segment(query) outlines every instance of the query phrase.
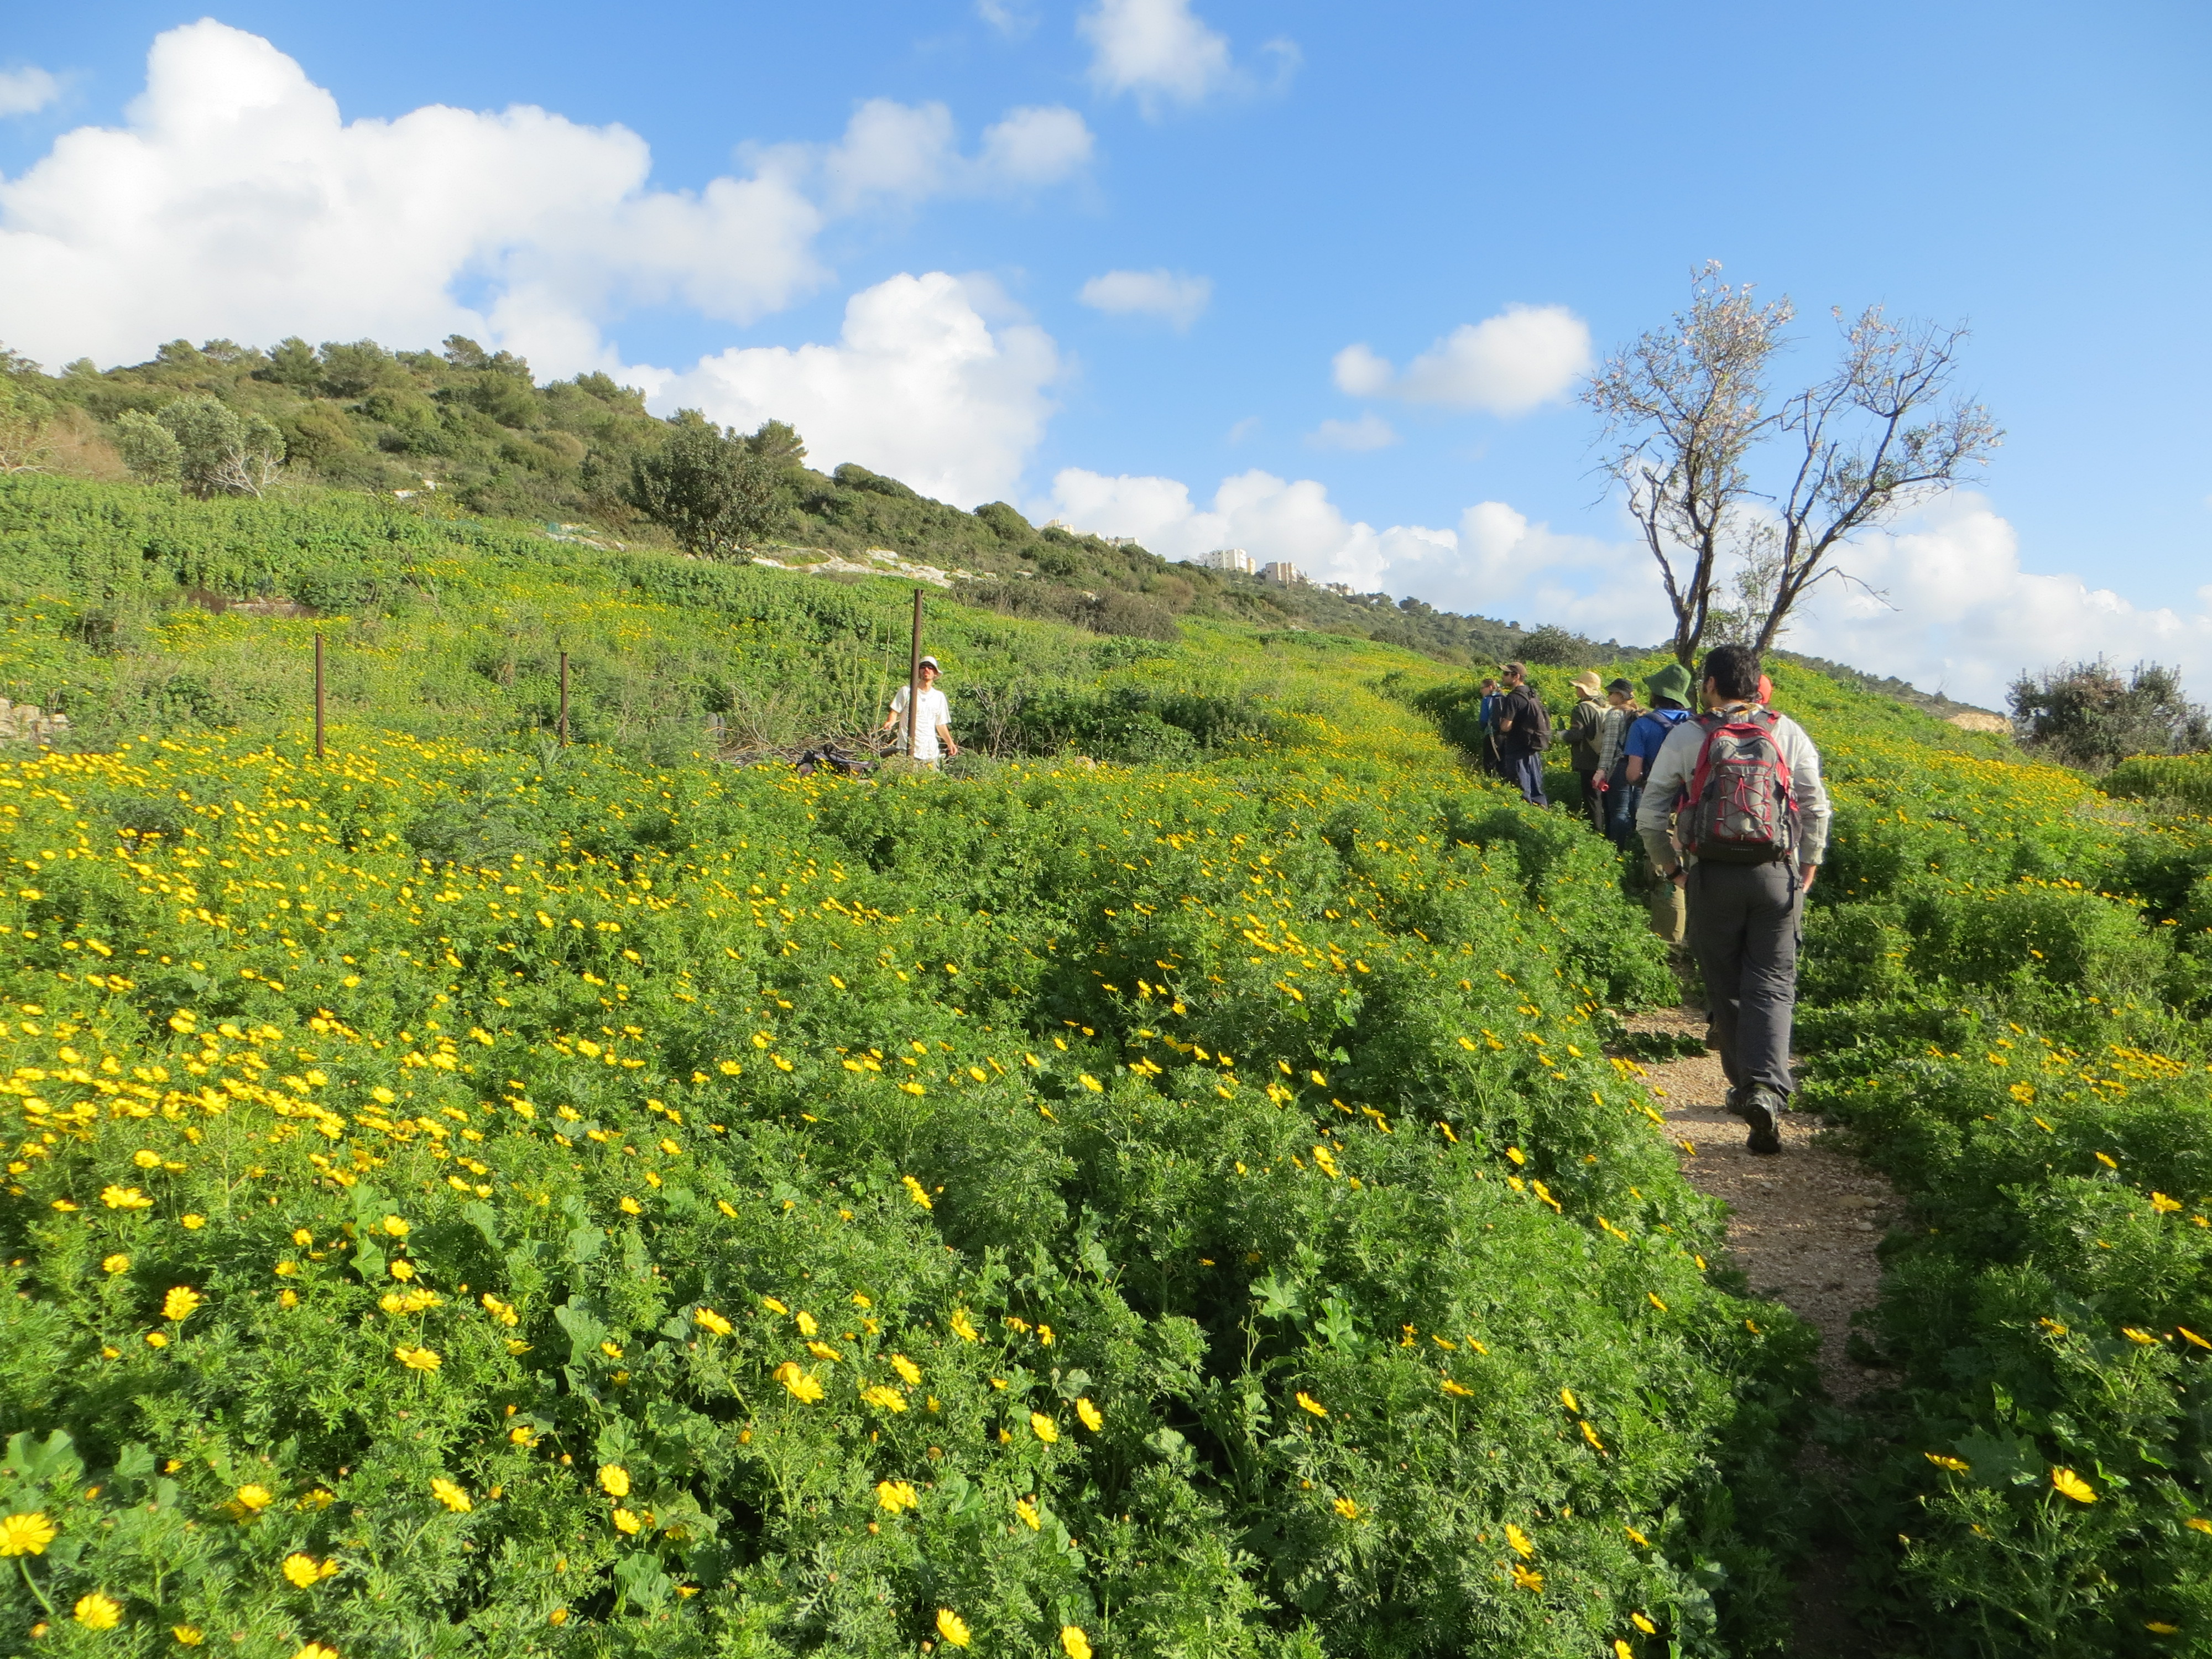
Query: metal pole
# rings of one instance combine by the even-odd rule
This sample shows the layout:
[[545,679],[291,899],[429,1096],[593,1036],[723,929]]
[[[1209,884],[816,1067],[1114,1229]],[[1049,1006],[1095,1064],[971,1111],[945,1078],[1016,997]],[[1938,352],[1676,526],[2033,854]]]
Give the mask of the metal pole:
[[560,744],[566,747],[569,742],[568,724],[569,683],[568,654],[564,651],[559,653],[559,705],[558,733]]
[[314,637],[314,749],[317,760],[325,759],[325,652],[323,637],[319,631]]
[[914,592],[907,731],[908,758],[918,757],[920,675],[923,608],[923,590],[916,589]]

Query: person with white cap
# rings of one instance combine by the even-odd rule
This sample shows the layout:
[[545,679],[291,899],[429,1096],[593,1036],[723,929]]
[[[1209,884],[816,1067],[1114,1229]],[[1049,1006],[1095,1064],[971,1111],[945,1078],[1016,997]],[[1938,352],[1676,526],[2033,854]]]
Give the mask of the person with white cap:
[[[935,685],[941,669],[933,655],[920,658],[921,690],[909,752],[914,762],[934,769],[940,764],[940,756],[957,757],[960,751],[949,730],[949,702],[945,693]],[[881,730],[888,733],[905,727],[910,687],[901,685],[895,693],[889,714]]]

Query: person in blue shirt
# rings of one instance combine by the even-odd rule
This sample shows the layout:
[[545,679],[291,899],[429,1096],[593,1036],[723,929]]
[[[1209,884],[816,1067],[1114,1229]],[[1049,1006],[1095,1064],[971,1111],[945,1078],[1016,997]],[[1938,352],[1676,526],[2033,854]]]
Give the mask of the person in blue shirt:
[[1486,678],[1480,684],[1479,726],[1483,737],[1480,763],[1484,769],[1503,776],[1504,769],[1499,756],[1496,722],[1498,706],[1504,700],[1496,678]]
[[[1632,836],[1644,781],[1672,728],[1692,715],[1686,702],[1693,689],[1689,669],[1671,663],[1647,679],[1644,685],[1652,707],[1632,725],[1624,744],[1626,788],[1620,792],[1620,799],[1613,804],[1619,839]],[[1652,931],[1668,944],[1670,957],[1679,966],[1686,964],[1686,908],[1681,888],[1670,882],[1656,885],[1647,896]]]

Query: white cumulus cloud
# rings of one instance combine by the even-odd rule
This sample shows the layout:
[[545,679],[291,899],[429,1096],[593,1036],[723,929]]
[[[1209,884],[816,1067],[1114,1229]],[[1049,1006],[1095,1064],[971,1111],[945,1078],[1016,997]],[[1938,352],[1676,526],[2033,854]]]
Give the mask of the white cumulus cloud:
[[266,39],[204,20],[159,34],[149,53],[146,88],[119,127],[74,129],[21,175],[0,180],[0,339],[45,360],[135,360],[167,338],[376,337],[395,345],[428,344],[457,330],[522,351],[547,373],[621,366],[602,331],[629,307],[668,304],[739,325],[784,308],[830,279],[814,245],[829,216],[890,201],[1026,188],[1066,176],[1089,157],[1089,131],[1072,111],[1017,110],[987,134],[976,156],[961,155],[950,114],[939,105],[863,104],[836,144],[774,146],[757,152],[751,171],[685,191],[652,187],[648,146],[621,125],[587,126],[526,105],[492,114],[432,105],[391,119],[343,119],[335,99]]
[[1359,397],[1395,397],[1407,401],[1508,415],[1522,413],[1566,394],[1592,363],[1588,325],[1565,307],[1514,305],[1480,323],[1462,325],[1412,361],[1401,373],[1363,343],[1347,346],[1333,359],[1333,376],[1339,389]]
[[[1093,48],[1091,77],[1094,85],[1108,95],[1133,94],[1147,118],[1155,118],[1170,106],[1194,106],[1224,91],[1250,89],[1253,76],[1236,64],[1229,40],[1194,12],[1189,0],[1098,0],[1078,19],[1078,29]],[[1260,51],[1273,64],[1273,83],[1279,87],[1294,72],[1300,57],[1294,44],[1283,39],[1267,41]]]
[[44,69],[30,66],[19,69],[0,70],[0,118],[34,113],[58,99],[62,88],[57,77]]
[[1148,271],[1117,270],[1091,278],[1084,283],[1077,296],[1082,304],[1109,314],[1155,316],[1166,321],[1178,331],[1187,331],[1209,305],[1212,289],[1210,279],[1157,269]]
[[808,444],[810,463],[825,470],[848,460],[900,479],[927,495],[965,507],[1010,495],[1052,411],[1048,389],[1061,372],[1057,349],[1042,329],[1010,318],[994,327],[981,307],[999,309],[999,297],[942,272],[898,276],[851,297],[838,343],[731,349],[657,385],[655,407],[696,406],[720,422],[749,428],[771,417],[793,423]]

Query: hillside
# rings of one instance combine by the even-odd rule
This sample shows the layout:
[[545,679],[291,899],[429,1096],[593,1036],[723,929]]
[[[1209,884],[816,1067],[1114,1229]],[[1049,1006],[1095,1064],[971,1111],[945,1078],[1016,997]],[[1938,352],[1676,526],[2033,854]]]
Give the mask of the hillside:
[[[928,624],[975,758],[952,775],[855,781],[715,762],[714,741],[744,749],[872,724],[903,663],[908,585],[700,562],[343,495],[198,502],[129,485],[0,479],[0,693],[72,713],[68,740],[0,762],[0,1114],[10,1121],[0,1346],[0,1534],[21,1547],[0,1595],[0,1648],[155,1653],[234,1633],[240,1653],[913,1654],[922,1642],[1024,1655],[1746,1655],[1784,1650],[1792,1566],[1808,1550],[1849,1554],[1865,1593],[1869,1653],[2132,1654],[2202,1644],[2212,1511],[2198,1404],[2211,1334],[2210,830],[2165,808],[2198,781],[2138,766],[2139,803],[1785,660],[1776,694],[1822,744],[1839,805],[1836,842],[1808,920],[1805,1104],[1826,1112],[1910,1200],[1862,1357],[1889,1385],[1820,1428],[1844,1474],[1810,1487],[1795,1462],[1816,1419],[1808,1329],[1730,1270],[1717,1211],[1686,1182],[1632,1060],[1606,1058],[1622,1013],[1677,994],[1607,845],[1470,775],[1449,743],[1470,678],[1382,641],[1188,614],[1157,641],[933,599]],[[331,670],[331,755],[307,745],[312,635]],[[571,653],[573,747],[550,741],[556,653]]]
[[[665,443],[670,424],[647,414],[641,393],[598,373],[538,385],[525,361],[454,336],[441,351],[389,351],[370,341],[312,346],[295,337],[266,352],[226,341],[170,343],[150,362],[101,372],[82,362],[55,375],[0,350],[0,463],[12,447],[64,473],[114,482],[126,476],[112,444],[121,418],[200,394],[270,422],[282,439],[288,480],[367,496],[428,519],[483,518],[533,520],[600,538],[666,550],[669,538],[623,499],[634,459]],[[772,422],[751,440],[778,466],[774,512],[761,551],[797,563],[888,550],[913,562],[982,579],[963,584],[966,600],[1016,614],[1075,622],[1097,632],[1170,640],[1177,617],[1195,616],[1375,638],[1462,665],[1517,656],[1534,629],[1375,594],[1346,597],[1170,562],[1139,547],[1032,526],[1006,502],[984,503],[970,513],[920,495],[902,483],[848,463],[827,475],[807,466],[801,435]]]

